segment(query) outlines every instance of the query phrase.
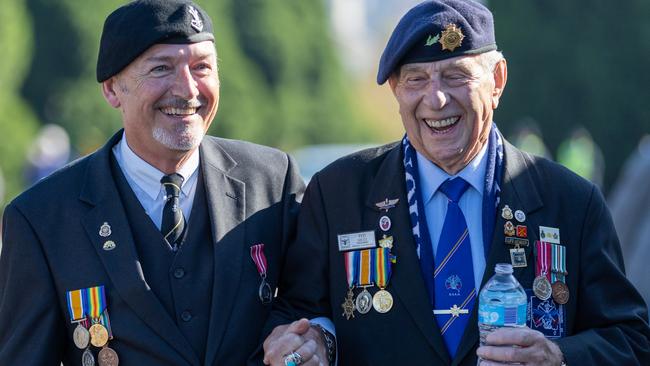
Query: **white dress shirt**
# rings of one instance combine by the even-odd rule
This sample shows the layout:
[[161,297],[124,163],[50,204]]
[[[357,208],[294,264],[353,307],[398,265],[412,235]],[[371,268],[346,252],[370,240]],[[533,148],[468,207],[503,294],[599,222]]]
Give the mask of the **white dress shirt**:
[[[124,133],[122,139],[111,149],[129,185],[147,214],[160,231],[162,220],[162,213],[165,203],[165,192],[160,180],[165,174],[145,161],[133,152],[129,146]],[[198,179],[199,155],[199,148],[195,150],[189,158],[176,173],[180,174],[184,179],[181,188],[181,194],[179,198],[181,208],[186,221],[189,222],[190,216]]]
[[421,189],[428,230],[430,234],[434,258],[441,234],[448,203],[447,197],[438,189],[445,180],[460,177],[469,183],[469,187],[461,197],[458,204],[467,222],[471,248],[475,286],[478,294],[486,263],[483,240],[482,221],[483,198],[487,160],[487,143],[471,162],[457,174],[453,176],[448,174],[419,153],[417,153],[418,171],[420,180],[418,183]]

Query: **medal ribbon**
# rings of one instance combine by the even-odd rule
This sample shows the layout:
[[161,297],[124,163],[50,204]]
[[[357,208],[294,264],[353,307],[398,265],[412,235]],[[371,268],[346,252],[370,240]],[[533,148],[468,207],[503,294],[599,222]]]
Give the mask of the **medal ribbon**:
[[87,301],[88,315],[94,320],[99,320],[100,316],[104,311],[106,307],[106,302],[104,286],[103,285],[86,289],[87,293]]
[[83,289],[78,289],[80,290],[68,291],[66,298],[71,321],[72,323],[76,322],[83,321],[87,314],[87,309],[85,296],[86,294]]
[[566,247],[562,245],[551,244],[552,250],[552,278],[553,282],[558,281],[565,282],[564,275],[568,274],[566,270]]
[[250,251],[250,255],[256,266],[259,274],[262,278],[266,278],[267,270],[267,260],[264,253],[264,245],[265,244],[262,243],[251,246]]
[[109,339],[113,339],[113,335],[111,327],[111,325],[110,320],[107,309],[101,314],[100,319],[100,323],[105,326],[105,327],[107,330],[109,335]]
[[367,249],[359,251],[359,257],[358,264],[359,262],[358,271],[358,285],[363,286],[367,286],[372,285],[372,281],[374,276],[373,264],[374,250],[376,249]]
[[387,285],[390,279],[391,273],[391,256],[388,248],[374,248],[375,256],[375,281],[378,286],[383,290]]
[[536,276],[540,276],[544,275],[551,282],[551,274],[549,270],[551,266],[551,247],[550,243],[540,241],[536,241],[536,247],[537,255],[535,272],[536,270]]
[[358,269],[359,251],[349,251],[344,253],[344,258],[348,287],[351,288],[355,287],[358,283],[357,278],[358,280]]

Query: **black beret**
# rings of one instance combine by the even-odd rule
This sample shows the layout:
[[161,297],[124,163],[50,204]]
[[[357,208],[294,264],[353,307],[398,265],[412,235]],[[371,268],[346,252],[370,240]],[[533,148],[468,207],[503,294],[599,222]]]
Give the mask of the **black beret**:
[[117,74],[154,44],[164,43],[171,44],[185,44],[206,41],[214,41],[212,22],[206,12],[193,2],[186,0],[137,0],[120,7],[108,16],[105,22],[101,38],[96,73],[98,82],[102,82]]
[[383,84],[397,67],[409,63],[438,61],[444,59],[465,55],[482,53],[498,49],[495,40],[492,14],[486,7],[474,1],[468,0],[435,0],[423,2],[408,11],[399,22],[393,32],[381,56],[377,78],[378,84]]

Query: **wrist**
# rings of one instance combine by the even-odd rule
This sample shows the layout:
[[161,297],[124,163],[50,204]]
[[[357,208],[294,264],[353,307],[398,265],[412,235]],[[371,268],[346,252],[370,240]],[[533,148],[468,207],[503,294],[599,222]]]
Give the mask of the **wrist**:
[[322,326],[320,324],[316,324],[312,323],[311,326],[316,329],[319,333],[324,344],[327,358],[329,365],[334,365],[336,358],[336,343],[334,335],[327,330]]

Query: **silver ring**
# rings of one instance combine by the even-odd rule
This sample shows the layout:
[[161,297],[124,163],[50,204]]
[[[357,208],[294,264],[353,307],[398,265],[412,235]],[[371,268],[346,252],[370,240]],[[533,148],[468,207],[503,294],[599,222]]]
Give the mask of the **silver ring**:
[[302,364],[303,360],[302,356],[297,352],[296,353],[295,351],[288,355],[284,358],[284,362],[285,366],[297,366],[301,364]]

